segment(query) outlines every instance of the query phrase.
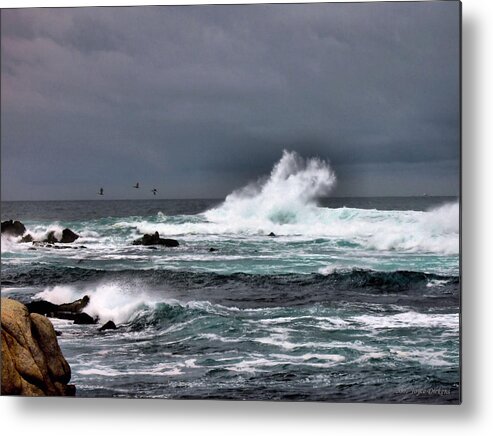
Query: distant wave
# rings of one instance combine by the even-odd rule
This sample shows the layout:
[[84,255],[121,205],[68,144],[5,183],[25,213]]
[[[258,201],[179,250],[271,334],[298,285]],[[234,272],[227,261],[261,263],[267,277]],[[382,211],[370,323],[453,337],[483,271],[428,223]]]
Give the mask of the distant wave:
[[[215,243],[219,241],[246,237],[250,240],[265,241],[264,237],[272,232],[279,237],[280,242],[325,240],[337,248],[347,248],[348,253],[354,250],[369,252],[429,253],[448,256],[459,254],[459,202],[449,203],[426,211],[404,210],[383,210],[342,207],[338,208],[317,207],[317,198],[328,195],[336,182],[336,177],[328,162],[317,158],[304,159],[294,152],[284,151],[282,156],[267,177],[231,193],[222,204],[203,213],[194,215],[165,215],[161,213],[151,216],[135,216],[108,218],[77,223],[73,229],[82,236],[77,242],[88,246],[90,250],[103,252],[128,246],[131,241],[143,233],[153,233],[157,230],[160,234],[188,241],[200,240]],[[50,230],[60,235],[62,228],[59,223],[45,224],[29,226],[29,231],[37,239]],[[14,244],[2,236],[2,253],[28,250],[26,244]]]
[[265,225],[266,220],[273,224],[281,224],[298,223],[304,221],[307,209],[315,208],[315,198],[328,194],[335,184],[336,178],[334,173],[327,162],[316,158],[304,159],[294,152],[284,151],[280,161],[275,164],[268,179],[251,184],[228,195],[222,205],[205,213],[208,220],[214,222],[234,221],[240,223],[256,223],[260,226]]
[[459,251],[459,202],[446,204],[428,211],[374,210],[342,207],[334,209],[317,207],[316,198],[328,194],[335,183],[336,177],[328,163],[319,159],[303,159],[295,153],[284,151],[282,158],[275,165],[268,178],[249,185],[230,194],[221,205],[197,216],[166,217],[161,214],[154,220],[128,220],[115,224],[118,228],[134,228],[141,232],[158,231],[163,234],[179,236],[196,235],[227,235],[262,236],[274,232],[277,236],[305,238],[327,238],[349,243],[355,247],[367,250],[435,253],[447,255],[457,255]]

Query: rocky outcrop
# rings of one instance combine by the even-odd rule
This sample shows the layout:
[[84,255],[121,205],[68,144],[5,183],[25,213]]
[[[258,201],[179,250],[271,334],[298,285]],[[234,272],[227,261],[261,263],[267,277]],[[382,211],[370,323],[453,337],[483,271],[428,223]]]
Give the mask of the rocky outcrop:
[[1,223],[1,233],[13,236],[21,236],[26,232],[26,228],[22,222],[18,221],[9,220]]
[[59,242],[57,238],[55,236],[55,232],[53,231],[49,231],[51,232],[48,232],[45,238],[42,242],[48,243],[49,244],[53,244]]
[[100,328],[99,327],[99,331],[110,330],[114,330],[118,328],[116,327],[115,323],[111,320],[107,322]]
[[1,322],[2,360],[1,391],[2,395],[43,396],[75,396],[75,387],[68,384],[71,377],[71,370],[60,349],[53,326],[47,318],[39,314],[34,313],[30,314],[26,307],[17,301],[1,297]]
[[143,245],[147,246],[152,245],[160,245],[168,247],[175,247],[179,246],[179,242],[177,240],[171,239],[160,238],[159,234],[157,231],[152,235],[148,234],[144,234],[143,237],[138,239],[133,242],[133,245]]
[[50,302],[42,300],[34,301],[26,305],[27,309],[30,313],[36,313],[50,317],[69,320],[73,320],[75,324],[93,324],[97,323],[97,320],[86,313],[82,311],[88,304],[90,300],[89,296],[85,295],[83,298],[70,303],[59,304],[54,304]]
[[94,318],[84,312],[80,312],[82,313],[75,314],[72,318],[66,318],[69,319],[73,319],[74,323],[74,324],[78,324],[85,325],[96,324],[98,321],[98,317]]
[[26,243],[33,242],[34,240],[31,234],[27,233],[29,234],[27,234],[19,241],[22,243]]
[[67,228],[65,229],[64,229],[62,233],[62,237],[60,241],[62,243],[71,243],[78,239],[80,237],[76,233],[71,230]]
[[55,231],[48,232],[43,240],[35,240],[33,236],[29,233],[26,234],[26,227],[19,221],[8,220],[1,223],[1,233],[6,235],[18,237],[19,236],[24,236],[18,241],[22,243],[45,244],[53,244],[57,243],[70,244],[77,240],[80,236],[67,227],[62,232],[62,236],[60,240],[55,236]]

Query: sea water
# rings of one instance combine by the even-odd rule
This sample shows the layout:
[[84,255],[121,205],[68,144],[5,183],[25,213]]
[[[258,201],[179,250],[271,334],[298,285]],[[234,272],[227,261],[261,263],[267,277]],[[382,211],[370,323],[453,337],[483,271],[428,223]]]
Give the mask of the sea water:
[[[226,199],[189,200],[2,202],[1,219],[20,219],[36,239],[53,230],[58,237],[66,226],[81,236],[65,250],[19,243],[17,238],[2,237],[2,295],[28,302],[38,298],[60,304],[90,295],[86,312],[104,322],[113,319],[119,329],[99,332],[100,325],[75,325],[68,321],[51,319],[60,334],[58,340],[71,369],[78,397],[196,398],[282,400],[458,403],[460,387],[459,322],[460,298],[459,231],[459,203],[456,197],[334,198],[329,195],[337,177],[326,162],[316,159],[305,160],[286,151],[269,176],[230,194]],[[143,234],[157,231],[161,237],[178,239],[178,248],[136,246],[131,243]]]

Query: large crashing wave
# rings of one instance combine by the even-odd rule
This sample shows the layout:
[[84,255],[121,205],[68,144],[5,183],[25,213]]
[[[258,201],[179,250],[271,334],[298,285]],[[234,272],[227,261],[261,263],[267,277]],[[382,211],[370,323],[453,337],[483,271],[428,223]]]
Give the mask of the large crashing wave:
[[459,254],[459,202],[446,204],[426,211],[379,210],[373,209],[316,207],[316,198],[328,195],[335,184],[336,176],[327,162],[316,158],[304,159],[294,152],[284,151],[281,160],[276,163],[268,177],[247,186],[230,194],[221,205],[198,215],[174,217],[159,216],[154,220],[140,220],[116,224],[120,228],[135,228],[140,234],[158,231],[162,234],[181,238],[234,237],[238,236],[249,237],[263,236],[273,232],[278,236],[305,240],[324,239],[347,246],[368,250],[431,253],[454,255]]
[[388,211],[351,208],[346,207],[334,209],[317,207],[315,198],[328,195],[337,178],[327,162],[314,158],[305,160],[293,152],[284,151],[281,159],[274,167],[268,179],[246,187],[230,194],[222,205],[203,214],[209,222],[223,227],[226,232],[254,233],[261,231],[269,232],[273,231],[278,235],[334,238],[356,244],[364,248],[376,250],[392,250],[418,252],[431,252],[445,254],[459,254],[459,202],[447,204],[427,211]]
[[206,218],[213,222],[229,221],[234,220],[251,224],[256,222],[260,225],[264,225],[266,219],[275,224],[285,224],[298,222],[306,215],[307,209],[315,208],[315,201],[317,197],[327,195],[335,184],[336,178],[334,173],[327,162],[316,158],[304,159],[294,152],[289,152],[285,150],[279,162],[274,166],[268,179],[251,184],[228,195],[222,205],[205,213]]
[[[328,162],[315,158],[304,159],[294,152],[284,151],[282,156],[267,177],[231,193],[220,206],[197,215],[166,216],[160,213],[152,217],[137,217],[115,218],[90,228],[80,229],[81,237],[79,241],[90,248],[97,248],[107,253],[109,248],[117,249],[143,233],[159,233],[179,240],[184,243],[195,242],[216,244],[223,240],[229,241],[244,237],[249,241],[266,241],[264,236],[273,231],[279,238],[274,241],[283,242],[316,241],[325,243],[321,253],[336,249],[339,254],[343,251],[350,256],[364,252],[432,253],[442,255],[457,255],[459,251],[459,202],[450,203],[425,211],[379,210],[373,209],[316,207],[317,198],[328,195],[335,184],[336,177]],[[2,252],[28,250],[26,244],[11,244],[2,237]],[[34,232],[47,231],[46,226],[34,227]],[[60,232],[62,227],[51,226],[50,229]]]

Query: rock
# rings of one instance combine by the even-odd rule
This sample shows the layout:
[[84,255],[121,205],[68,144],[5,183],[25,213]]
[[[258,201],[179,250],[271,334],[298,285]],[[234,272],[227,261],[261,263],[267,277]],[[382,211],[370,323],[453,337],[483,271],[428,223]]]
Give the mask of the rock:
[[219,250],[216,248],[211,247],[208,251],[211,252],[215,252]]
[[33,242],[34,239],[33,238],[31,234],[27,234],[19,241],[22,243],[26,243]]
[[117,328],[113,321],[111,320],[107,322],[100,328],[99,327],[99,331],[102,331],[110,329],[113,330],[117,329]]
[[274,232],[270,232],[268,235],[270,237],[276,237],[276,234]]
[[146,246],[153,245],[162,245],[168,247],[175,247],[179,246],[179,242],[177,240],[171,239],[160,238],[157,231],[152,235],[148,234],[144,234],[143,237],[138,239],[133,242],[133,245],[142,245]]
[[71,230],[67,228],[65,229],[64,229],[62,233],[62,237],[60,241],[62,243],[71,243],[78,239],[80,237],[76,233]]
[[2,358],[1,395],[44,396],[60,396],[75,395],[75,387],[68,384],[71,377],[71,370],[60,349],[53,326],[47,318],[39,314],[34,313],[30,314],[25,305],[17,301],[1,297],[1,324]]
[[55,237],[54,233],[55,233],[54,231],[50,231],[46,236],[46,237],[42,242],[48,243],[49,244],[53,244],[59,242],[57,238]]
[[[90,300],[87,295],[81,299],[68,303],[58,305],[44,300],[34,301],[25,305],[27,309],[30,313],[37,313],[48,317],[71,320],[78,324],[91,324],[95,323],[94,319],[90,317],[92,321],[85,317],[79,318],[78,315],[83,315],[82,310],[86,307]],[[77,318],[80,322],[75,322]],[[83,314],[88,316],[87,314]]]
[[26,231],[26,229],[24,225],[19,221],[8,220],[1,223],[1,231],[2,235],[4,233],[8,235],[17,236],[22,236]]
[[97,317],[96,319],[84,312],[77,314],[73,317],[74,323],[75,324],[80,324],[84,325],[95,324],[97,323]]
[[85,295],[82,299],[76,300],[74,302],[62,304],[58,305],[58,310],[61,311],[67,311],[77,313],[81,313],[83,309],[87,306],[90,300],[89,296]]
[[160,238],[160,245],[163,245],[167,247],[175,247],[179,246],[179,242],[176,240],[172,239]]
[[51,316],[51,314],[57,311],[58,307],[58,305],[42,300],[38,300],[40,301],[34,301],[25,305],[29,313],[35,313],[40,314],[46,316]]

